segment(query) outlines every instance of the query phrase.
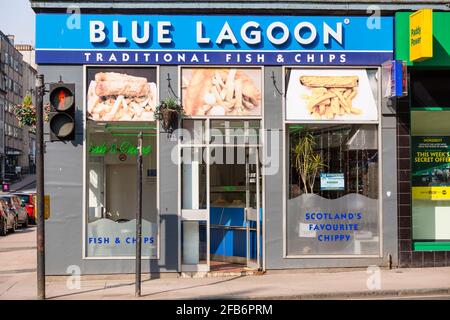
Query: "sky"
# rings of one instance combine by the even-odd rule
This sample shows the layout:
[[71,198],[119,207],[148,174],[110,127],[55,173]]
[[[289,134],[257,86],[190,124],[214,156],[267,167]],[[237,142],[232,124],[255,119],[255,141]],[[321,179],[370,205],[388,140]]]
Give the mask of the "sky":
[[0,29],[5,35],[11,34],[15,35],[15,44],[30,44],[34,46],[35,42],[35,16],[34,12],[31,8],[28,0],[0,0]]

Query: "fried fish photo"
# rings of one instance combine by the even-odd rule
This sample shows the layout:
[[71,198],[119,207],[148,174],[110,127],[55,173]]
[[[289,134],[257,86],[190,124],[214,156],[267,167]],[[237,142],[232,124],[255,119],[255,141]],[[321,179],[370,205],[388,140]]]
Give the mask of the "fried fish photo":
[[183,80],[183,103],[186,115],[194,116],[261,115],[261,80],[260,70],[256,69],[234,69],[220,68],[214,69],[206,68],[184,69]]
[[132,76],[127,74],[114,72],[99,72],[95,74],[94,80],[90,82],[87,95],[87,106],[88,118],[97,121],[154,121],[153,115],[157,104],[157,90],[156,83],[150,82],[144,77]]

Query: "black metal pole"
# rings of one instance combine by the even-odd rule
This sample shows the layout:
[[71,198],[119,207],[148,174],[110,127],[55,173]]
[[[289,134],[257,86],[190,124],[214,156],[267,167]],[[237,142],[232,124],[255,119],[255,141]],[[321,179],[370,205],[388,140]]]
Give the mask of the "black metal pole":
[[43,99],[45,92],[44,75],[40,74],[36,78],[36,143],[37,147],[36,152],[36,198],[37,222],[37,293],[38,299],[42,300],[45,299],[45,229],[44,212],[45,208],[44,203],[44,149],[43,126]]
[[136,224],[136,265],[135,272],[136,270],[135,283],[135,296],[137,297],[141,296],[141,250],[142,228],[142,145],[143,135],[140,131],[138,138],[138,145],[137,168],[137,201]]

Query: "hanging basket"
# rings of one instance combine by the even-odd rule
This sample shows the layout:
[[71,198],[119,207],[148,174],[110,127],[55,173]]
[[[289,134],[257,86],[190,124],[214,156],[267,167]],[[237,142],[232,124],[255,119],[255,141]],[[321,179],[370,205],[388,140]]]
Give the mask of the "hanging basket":
[[155,120],[159,120],[161,124],[162,129],[171,135],[178,127],[179,120],[184,114],[183,108],[177,100],[169,98],[162,101],[156,108],[154,115]]
[[162,110],[162,128],[166,131],[170,133],[172,133],[178,126],[178,115],[177,111],[170,109],[166,109]]

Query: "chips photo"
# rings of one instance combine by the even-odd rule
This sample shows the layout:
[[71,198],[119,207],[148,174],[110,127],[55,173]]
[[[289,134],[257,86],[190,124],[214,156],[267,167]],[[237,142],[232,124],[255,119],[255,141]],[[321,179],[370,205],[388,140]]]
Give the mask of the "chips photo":
[[337,116],[341,116],[347,114],[351,114],[358,115],[362,113],[362,110],[353,106],[353,100],[357,94],[357,90],[359,85],[359,80],[358,76],[301,76],[299,80],[302,85],[308,87],[311,91],[311,95],[307,95],[302,98],[307,99],[306,107],[312,116],[317,119],[333,120]]

